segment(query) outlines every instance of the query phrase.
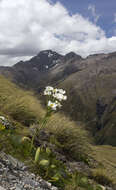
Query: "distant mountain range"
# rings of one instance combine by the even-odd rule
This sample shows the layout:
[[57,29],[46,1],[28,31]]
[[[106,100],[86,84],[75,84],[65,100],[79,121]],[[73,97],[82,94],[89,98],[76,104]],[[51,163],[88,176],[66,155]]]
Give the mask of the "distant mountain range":
[[[72,52],[64,56],[59,54],[55,52],[50,50],[45,50],[47,51],[41,51],[39,54],[28,61],[21,61],[15,64],[14,66],[10,67],[0,67],[0,73],[1,73],[8,77],[11,77],[13,81],[21,85],[22,86],[29,88],[35,88],[33,87],[40,89],[40,87],[45,87],[46,83],[48,84],[49,82],[51,85],[51,79],[56,79],[54,80],[56,81],[52,80],[52,83],[58,82],[60,78],[61,79],[61,81],[63,77],[64,79],[64,75],[69,75],[77,70],[78,68],[75,67],[75,65],[69,65],[72,67],[68,68],[70,67],[66,64],[70,61],[72,62],[76,60],[77,61],[82,60],[82,58],[74,53]],[[58,76],[58,80],[57,78]]]
[[97,144],[109,144],[116,145],[116,52],[108,54],[97,54],[89,56],[85,59],[78,55],[73,52],[71,52],[65,55],[61,55],[51,50],[47,50],[45,51],[41,51],[39,54],[27,61],[21,61],[17,63],[11,67],[0,67],[0,73],[11,79],[15,83],[27,89],[32,89],[37,93],[41,92],[46,85],[51,85],[61,87],[67,90],[68,98],[67,102],[64,106],[64,110],[66,114],[70,115],[72,119],[85,123],[87,129],[91,131],[96,140]]

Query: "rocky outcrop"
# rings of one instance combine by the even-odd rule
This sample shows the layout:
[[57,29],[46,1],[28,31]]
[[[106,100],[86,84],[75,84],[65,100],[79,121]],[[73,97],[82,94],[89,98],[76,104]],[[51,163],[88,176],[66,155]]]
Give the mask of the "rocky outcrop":
[[35,174],[29,172],[27,167],[21,162],[20,162],[16,159],[9,155],[4,154],[6,153],[1,152],[0,155],[0,190],[59,190],[55,187],[54,187],[49,183],[43,180],[40,176],[36,176]]

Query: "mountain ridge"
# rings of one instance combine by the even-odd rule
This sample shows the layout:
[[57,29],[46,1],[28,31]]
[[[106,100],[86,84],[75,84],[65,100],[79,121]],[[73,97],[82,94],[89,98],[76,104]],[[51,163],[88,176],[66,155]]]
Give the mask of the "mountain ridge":
[[85,59],[82,58],[78,55],[73,52],[68,53],[64,56],[57,53],[51,50],[42,51],[35,56],[29,60],[24,62],[22,61],[18,63],[11,67],[0,67],[0,73],[8,77],[14,82],[20,86],[25,88],[34,90],[38,94],[42,91],[45,86],[50,85],[57,86],[63,88],[67,91],[68,95],[68,100],[64,108],[65,113],[69,115],[74,120],[80,121],[84,122],[86,126],[93,134],[98,144],[107,144],[116,145],[116,134],[115,128],[116,124],[116,87],[116,52],[111,53],[107,54],[97,54],[89,56]]

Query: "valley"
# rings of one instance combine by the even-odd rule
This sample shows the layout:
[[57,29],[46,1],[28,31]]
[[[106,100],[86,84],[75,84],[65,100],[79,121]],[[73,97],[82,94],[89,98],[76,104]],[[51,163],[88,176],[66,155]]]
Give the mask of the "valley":
[[45,86],[49,85],[58,87],[63,88],[67,91],[68,95],[68,100],[63,109],[64,112],[75,121],[79,121],[85,123],[87,129],[89,129],[95,138],[97,144],[103,144],[116,145],[116,140],[115,136],[116,132],[116,86],[116,53],[104,54],[98,54],[89,56],[85,59],[84,59],[72,52],[65,55],[61,55],[51,50],[44,50],[46,51],[41,51],[38,55],[25,62],[21,61],[13,66],[11,67],[0,67],[0,73],[7,77],[12,81],[16,83],[17,85],[26,89],[34,91],[37,96],[41,99],[39,95],[45,87]]

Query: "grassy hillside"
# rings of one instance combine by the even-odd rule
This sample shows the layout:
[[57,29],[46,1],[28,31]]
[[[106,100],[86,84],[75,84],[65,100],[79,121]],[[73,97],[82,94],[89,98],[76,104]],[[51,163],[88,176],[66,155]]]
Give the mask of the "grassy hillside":
[[35,97],[34,99],[33,93],[26,91],[22,90],[19,88],[14,84],[9,81],[2,76],[0,74],[0,112],[8,116],[17,121],[18,121],[24,125],[28,126],[32,123],[38,118],[41,118],[44,113],[44,111],[39,101]]
[[[25,130],[28,136],[30,132],[29,127],[36,123],[45,115],[45,111],[42,106],[38,99],[34,96],[32,92],[25,91],[21,89],[14,84],[9,81],[2,76],[0,76],[0,114],[8,118],[12,121],[18,123],[21,127],[21,131],[19,127],[19,133],[23,135],[23,134]],[[75,158],[76,157],[81,153],[84,155],[88,150],[90,139],[90,138],[89,134],[85,131],[83,127],[70,120],[69,118],[64,116],[64,115],[59,113],[55,113],[51,118],[48,123],[45,129],[46,131],[54,136],[57,141],[63,145],[63,150],[64,150],[70,155]],[[71,153],[70,148],[72,148],[73,153]],[[23,131],[22,129],[23,126]]]
[[92,78],[89,77],[88,72],[85,71],[73,74],[66,79],[60,83],[60,87],[67,89],[69,96],[69,101],[64,106],[65,112],[69,115],[75,120],[79,120],[85,122],[88,129],[89,127],[90,131],[92,131],[97,143],[100,144],[110,144],[115,146],[116,144],[116,136],[115,138],[116,130],[116,100],[115,95],[116,83],[115,85],[116,78],[116,74],[112,74],[112,75],[109,74],[97,76],[93,76]]
[[94,158],[101,163],[102,163],[103,166],[104,167],[101,169],[96,170],[99,172],[102,172],[104,169],[102,169],[105,168],[105,172],[106,174],[112,178],[115,184],[116,184],[116,168],[115,170],[116,166],[116,147],[114,147],[106,145],[103,145],[99,146],[93,147],[93,151],[94,149],[93,154]]
[[[62,175],[60,180],[59,178],[59,182],[53,182],[53,184],[58,186],[66,190],[72,190],[81,189],[92,190],[96,189],[100,190],[102,189],[98,186],[98,182],[105,186],[106,182],[109,184],[112,182],[112,176],[115,184],[115,166],[115,159],[112,157],[115,156],[116,152],[115,148],[111,148],[111,152],[108,157],[106,153],[110,148],[108,147],[98,147],[92,146],[93,140],[90,135],[79,122],[75,122],[71,120],[67,117],[61,112],[52,115],[42,134],[38,134],[36,141],[34,142],[35,148],[42,145],[47,142],[47,146],[51,148],[53,152],[57,155],[57,157],[53,156],[52,160],[59,168],[54,172],[61,171],[66,172],[67,178],[63,182]],[[25,144],[21,144],[24,137],[27,136],[31,138],[30,125],[34,127],[38,120],[39,120],[45,115],[45,110],[42,106],[39,100],[34,96],[32,92],[22,90],[2,76],[0,76],[0,115],[5,116],[15,127],[9,137],[9,133],[5,133],[0,130],[0,150],[2,150],[22,160],[30,163],[30,160],[34,159],[32,154],[31,156],[28,151],[29,147]],[[62,159],[66,162],[78,163],[83,162],[89,166],[89,162],[90,157],[95,159],[99,162],[103,162],[105,159],[104,166],[108,172],[108,168],[110,171],[109,176],[107,173],[103,174],[96,173],[97,177],[93,175],[97,172],[92,170],[91,165],[89,169],[91,172],[91,180],[88,179],[88,174],[82,170],[84,172],[82,173],[77,172],[72,174],[69,174],[64,165],[58,160],[63,160]],[[44,175],[46,170],[38,170],[37,165],[36,168],[32,167],[31,170],[33,170],[47,180],[52,179],[53,171],[48,176]],[[110,162],[110,164],[107,168],[107,162]],[[95,168],[98,172],[99,167]],[[100,166],[100,171],[101,169],[103,166]],[[72,168],[75,170],[75,167]]]

